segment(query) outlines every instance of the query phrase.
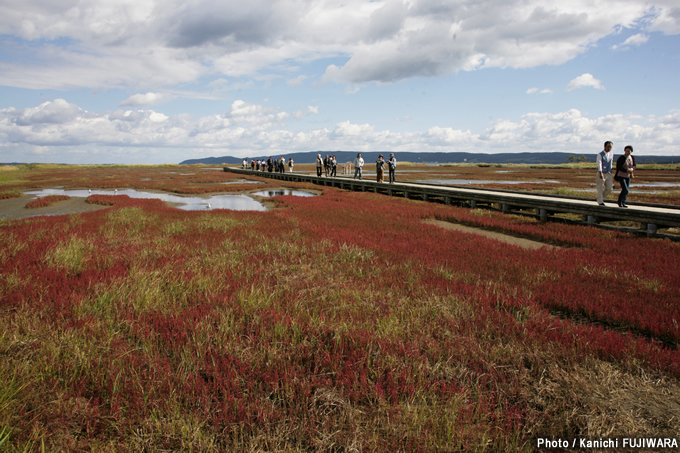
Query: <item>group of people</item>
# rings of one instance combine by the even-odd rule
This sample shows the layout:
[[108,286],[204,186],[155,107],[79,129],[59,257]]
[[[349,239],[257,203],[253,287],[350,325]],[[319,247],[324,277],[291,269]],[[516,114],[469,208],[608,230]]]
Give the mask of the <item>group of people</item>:
[[[596,179],[597,195],[597,201],[600,206],[605,206],[604,199],[608,197],[613,190],[613,181],[618,182],[622,188],[617,201],[618,206],[622,208],[629,207],[625,204],[630,188],[630,183],[636,168],[632,145],[624,146],[624,154],[617,159],[615,168],[613,164],[612,141],[605,141],[603,150],[596,157],[597,169]],[[384,171],[387,166],[390,184],[395,182],[396,160],[394,153],[390,153],[390,158],[386,161],[381,153],[376,161],[376,180],[380,183],[384,183]],[[252,171],[263,171],[285,173],[285,159],[282,155],[279,159],[251,160],[250,164]],[[326,177],[336,177],[338,163],[335,155],[331,156],[327,155],[323,158],[319,153],[316,159],[317,177],[321,177],[323,173]],[[354,178],[361,180],[363,176],[363,167],[366,163],[359,152],[353,163],[355,169]],[[294,163],[291,157],[288,162],[290,173],[294,168]],[[248,163],[247,158],[243,158],[243,169],[247,169]]]
[[389,177],[389,183],[395,183],[396,158],[392,152],[389,160],[385,161],[382,154],[380,154],[376,162],[376,166],[377,182],[383,183],[385,179],[383,179],[385,167],[387,165]]
[[[385,166],[387,166],[389,174],[389,183],[395,183],[396,159],[392,152],[389,160],[385,161],[381,153],[376,161],[376,174],[377,182],[384,183],[384,174]],[[323,159],[319,153],[316,159],[316,168],[318,177],[322,177],[322,171],[327,176],[335,177],[337,169],[337,161],[336,156],[330,156],[326,155]],[[354,179],[363,180],[363,167],[366,163],[359,152],[353,163],[355,170],[354,175]]]
[[327,155],[322,159],[321,154],[317,154],[316,163],[317,177],[322,177],[322,170],[326,177],[333,177],[337,176],[337,167],[338,163],[335,155],[331,156]]
[[[273,159],[270,157],[266,160],[263,159],[251,160],[250,165],[252,171],[264,171],[280,173],[285,173],[285,166],[286,162],[284,156],[277,159]],[[289,172],[292,172],[294,168],[294,162],[292,158],[289,158],[288,162]],[[244,157],[242,164],[244,171],[248,166],[248,161]]]
[[625,204],[630,188],[630,183],[633,178],[636,167],[634,157],[632,156],[633,148],[630,144],[624,147],[624,154],[617,159],[615,168],[613,165],[613,154],[611,151],[614,144],[610,141],[604,142],[604,149],[596,157],[597,167],[596,181],[597,189],[597,201],[600,206],[605,206],[604,199],[613,191],[613,181],[618,182],[621,186],[621,192],[618,198],[617,203],[619,207],[624,208],[629,207]]

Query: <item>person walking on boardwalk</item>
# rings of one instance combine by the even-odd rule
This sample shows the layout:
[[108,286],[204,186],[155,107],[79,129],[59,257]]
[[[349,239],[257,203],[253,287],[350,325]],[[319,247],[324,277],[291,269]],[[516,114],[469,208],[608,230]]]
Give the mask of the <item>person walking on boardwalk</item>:
[[389,178],[389,183],[394,183],[395,181],[396,159],[394,155],[394,153],[390,153],[390,158],[387,162],[388,166]]
[[618,198],[618,206],[624,208],[629,207],[625,204],[630,188],[630,182],[634,175],[634,171],[636,167],[634,157],[632,156],[633,148],[630,144],[624,148],[624,154],[617,159],[616,168],[616,180],[621,184],[621,192]]
[[385,162],[382,154],[380,154],[376,162],[376,174],[377,182],[382,183],[384,182],[384,170]]
[[596,186],[597,184],[597,201],[600,206],[605,206],[604,200],[612,191],[612,173],[613,153],[610,152],[614,144],[610,141],[606,141],[604,144],[604,149],[598,154],[596,159],[597,165]]
[[273,172],[274,163],[271,156],[270,156],[268,160],[267,161],[267,169],[269,173]]
[[331,172],[331,177],[336,177],[337,175],[337,160],[335,155],[333,156],[332,156],[330,160]]
[[330,173],[330,159],[329,155],[326,155],[323,161],[324,167],[324,172],[326,177],[328,177]]
[[292,158],[289,158],[288,167],[289,165],[289,172],[293,172],[294,164],[294,162]]
[[321,177],[322,173],[323,161],[320,154],[317,155],[316,163],[317,177]]
[[361,155],[361,153],[358,153],[357,157],[355,159],[353,164],[355,168],[354,179],[358,179],[361,180],[362,178],[362,171],[364,163],[364,161]]

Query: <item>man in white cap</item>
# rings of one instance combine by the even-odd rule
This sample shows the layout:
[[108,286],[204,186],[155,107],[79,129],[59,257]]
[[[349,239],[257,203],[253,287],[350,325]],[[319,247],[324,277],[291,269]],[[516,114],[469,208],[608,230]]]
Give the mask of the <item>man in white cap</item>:
[[395,181],[396,159],[394,155],[394,153],[390,153],[390,159],[387,161],[389,174],[389,183],[394,183]]

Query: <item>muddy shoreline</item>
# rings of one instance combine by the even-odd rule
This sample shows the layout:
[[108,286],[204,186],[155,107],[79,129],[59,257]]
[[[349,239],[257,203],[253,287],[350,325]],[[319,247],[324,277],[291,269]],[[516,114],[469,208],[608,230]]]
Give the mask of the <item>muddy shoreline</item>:
[[85,198],[77,197],[57,202],[50,206],[30,209],[25,207],[28,202],[36,198],[30,195],[24,195],[18,198],[0,200],[0,220],[18,220],[37,216],[48,215],[67,215],[93,211],[107,208],[107,206],[95,205],[87,203]]

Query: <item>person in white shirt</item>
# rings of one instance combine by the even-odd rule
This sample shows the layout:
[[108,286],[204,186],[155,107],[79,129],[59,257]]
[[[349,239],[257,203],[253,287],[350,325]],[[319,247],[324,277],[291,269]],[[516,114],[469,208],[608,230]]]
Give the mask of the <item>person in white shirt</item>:
[[390,153],[390,158],[387,162],[389,175],[389,183],[394,183],[395,181],[396,159],[394,155],[394,153]]
[[355,168],[355,170],[354,179],[358,179],[361,180],[362,178],[362,170],[364,163],[364,161],[362,157],[360,152],[355,159],[353,164]]
[[320,154],[317,155],[316,163],[317,177],[321,177],[322,173],[323,165],[323,159],[322,159]]
[[613,153],[610,152],[614,144],[610,141],[606,141],[604,144],[604,149],[598,154],[596,159],[597,165],[596,186],[597,184],[597,201],[600,206],[605,206],[604,199],[611,193],[613,188],[612,184],[612,173]]

